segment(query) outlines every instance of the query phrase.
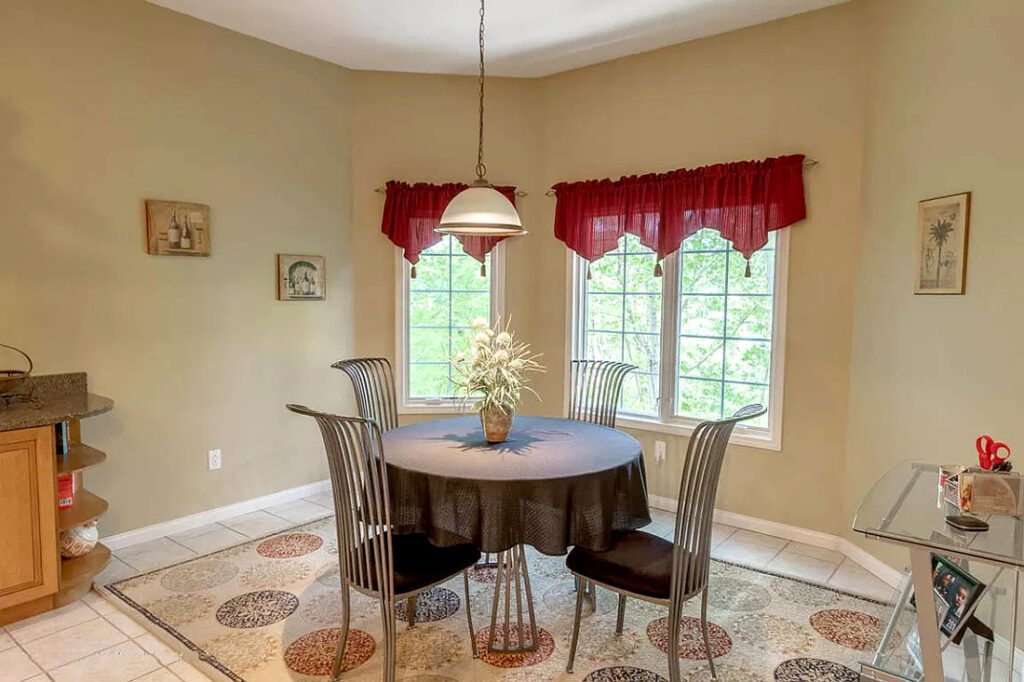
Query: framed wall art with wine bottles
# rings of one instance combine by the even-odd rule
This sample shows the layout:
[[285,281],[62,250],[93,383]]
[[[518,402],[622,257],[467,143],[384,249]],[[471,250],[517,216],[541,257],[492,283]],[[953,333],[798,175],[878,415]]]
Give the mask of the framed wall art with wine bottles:
[[152,255],[209,256],[211,251],[211,234],[210,207],[203,204],[173,201],[147,199],[145,203],[147,236],[147,252]]
[[321,256],[278,254],[277,261],[278,300],[287,301],[321,301],[326,299],[326,285],[325,258]]

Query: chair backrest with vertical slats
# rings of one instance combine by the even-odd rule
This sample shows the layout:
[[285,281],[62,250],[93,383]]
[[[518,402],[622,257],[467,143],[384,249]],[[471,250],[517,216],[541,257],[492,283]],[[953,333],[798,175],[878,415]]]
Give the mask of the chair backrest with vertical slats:
[[394,378],[391,364],[387,358],[354,358],[335,362],[332,367],[344,371],[352,381],[360,416],[375,421],[383,432],[398,427],[397,403]]
[[571,364],[570,401],[568,418],[576,420],[589,422],[611,427],[615,426],[617,410],[625,377],[630,372],[638,368],[634,365],[611,361],[589,360],[574,360]]
[[734,427],[738,422],[760,417],[767,409],[757,403],[742,408],[731,417],[720,420],[703,422],[696,427],[690,438],[682,473],[676,513],[671,600],[680,605],[684,599],[701,591],[707,585],[714,508],[720,474],[727,446]]
[[339,416],[315,411],[305,406],[290,404],[286,408],[298,414],[313,417],[321,429],[329,467],[335,506],[341,576],[343,586],[348,581],[366,590],[380,593],[387,599],[394,597],[393,560],[390,529],[391,519],[387,472],[382,454],[381,431],[374,421],[362,418]]

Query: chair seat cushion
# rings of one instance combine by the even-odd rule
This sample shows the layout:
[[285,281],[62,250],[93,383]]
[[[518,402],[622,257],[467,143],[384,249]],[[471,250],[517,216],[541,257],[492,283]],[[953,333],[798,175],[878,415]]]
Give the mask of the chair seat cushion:
[[668,599],[670,595],[673,550],[674,546],[672,542],[642,531],[631,531],[615,534],[611,548],[606,551],[598,552],[575,546],[569,554],[566,563],[570,570],[585,577],[618,589],[659,599]]
[[[478,562],[481,554],[473,545],[463,544],[447,547],[433,545],[425,534],[392,534],[394,579],[394,591],[396,595],[419,591],[426,587],[454,576]],[[360,586],[375,591],[379,588],[372,575],[369,582]],[[361,554],[368,550],[364,544],[359,550]]]

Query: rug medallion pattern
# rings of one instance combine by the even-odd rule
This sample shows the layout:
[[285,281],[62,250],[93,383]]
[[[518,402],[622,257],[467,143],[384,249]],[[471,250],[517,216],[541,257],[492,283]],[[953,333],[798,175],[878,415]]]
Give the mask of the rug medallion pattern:
[[[338,640],[341,603],[333,519],[328,518],[106,586],[119,605],[199,665],[210,677],[238,682],[327,681]],[[494,569],[471,570],[470,603],[481,657],[472,659],[461,576],[420,595],[415,604],[417,626],[406,627],[407,602],[396,604],[398,679],[411,682],[573,680],[588,682],[664,682],[667,678],[668,627],[664,607],[629,599],[623,635],[615,636],[616,601],[613,594],[600,590],[596,612],[585,609],[574,675],[565,674],[575,596],[563,557],[547,557],[530,550],[528,556],[539,627],[539,649],[523,656],[493,654],[486,652]],[[713,560],[709,598],[710,643],[720,682],[855,682],[860,662],[876,644],[891,608],[878,603],[783,577]],[[344,657],[345,679],[360,682],[379,680],[382,655],[379,603],[353,591],[351,597],[351,628]],[[699,599],[685,606],[678,639],[682,679],[692,682],[710,681],[699,623]]]

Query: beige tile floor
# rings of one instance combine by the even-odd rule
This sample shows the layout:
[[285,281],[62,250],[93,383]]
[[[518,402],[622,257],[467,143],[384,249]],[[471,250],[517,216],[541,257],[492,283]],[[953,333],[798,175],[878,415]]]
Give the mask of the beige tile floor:
[[[95,682],[203,682],[209,679],[95,592],[78,603],[0,629],[0,682]],[[329,514],[332,506],[329,495],[321,494],[116,551],[109,566],[97,579],[103,584],[256,538]],[[715,523],[713,531],[713,557],[783,574],[880,599],[889,599],[893,590],[867,571],[836,552]],[[672,533],[673,515],[655,510],[648,531],[668,538]]]

